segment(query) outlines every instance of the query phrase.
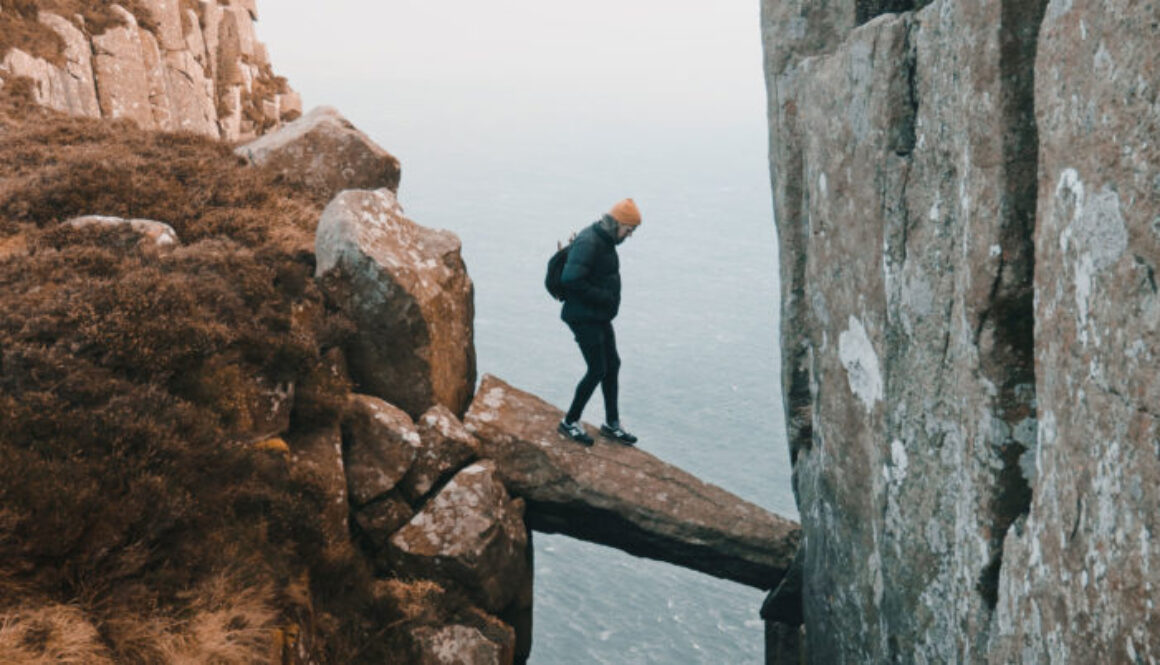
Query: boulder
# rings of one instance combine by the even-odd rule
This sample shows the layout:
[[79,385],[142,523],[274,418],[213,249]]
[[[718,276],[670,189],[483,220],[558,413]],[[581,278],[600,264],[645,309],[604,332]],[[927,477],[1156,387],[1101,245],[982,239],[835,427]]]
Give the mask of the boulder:
[[799,541],[799,526],[675,468],[641,450],[599,439],[593,447],[584,447],[555,432],[563,413],[534,396],[516,389],[490,375],[485,375],[465,420],[466,427],[479,439],[481,456],[494,460],[499,474],[510,493],[527,501],[529,526],[538,531],[564,533],[583,540],[616,547],[632,554],[660,560],[767,590],[779,581],[791,563]]
[[417,659],[413,661],[416,665],[507,665],[513,662],[512,657],[514,637],[510,636],[502,643],[496,643],[477,628],[461,625],[452,625],[440,627],[422,627],[414,630],[414,641]]
[[499,612],[511,604],[528,572],[526,548],[529,541],[523,519],[524,501],[510,498],[498,478],[494,461],[483,461],[471,465],[461,471],[406,525],[391,538],[387,556],[388,568],[400,576],[427,578],[462,589],[487,612]]
[[462,414],[470,402],[475,380],[475,353],[473,339],[473,287],[460,254],[460,240],[451,232],[426,229],[405,218],[392,191],[381,189],[373,191],[350,190],[340,193],[323,211],[316,235],[317,276],[330,298],[357,324],[357,331],[346,350],[354,381],[361,392],[379,396],[417,418],[434,404],[442,404],[455,414]]
[[[287,182],[307,187],[319,194],[321,198],[328,200],[342,190],[387,188],[396,192],[400,179],[400,165],[398,160],[376,144],[331,107],[320,107],[277,130],[237,148],[236,152],[252,163],[276,172]],[[300,100],[288,97],[286,111],[302,112]]]
[[[513,659],[515,639],[512,628],[497,618],[464,603],[460,595],[449,593],[438,584],[425,580],[404,581],[397,579],[386,579],[375,583],[372,593],[378,603],[390,607],[399,618],[393,623],[394,630],[387,634],[386,643],[395,660],[389,662],[410,663],[521,663],[527,660]],[[488,647],[483,641],[489,642],[494,647]]]
[[345,451],[345,464],[351,503],[358,508],[383,497],[393,490],[409,469],[415,458],[421,440],[409,416],[389,403],[369,395],[350,395],[347,414],[342,425]]
[[391,536],[414,517],[414,511],[409,503],[396,492],[390,492],[370,503],[357,509],[354,515],[355,521],[373,550],[371,554],[377,554],[386,550]]
[[444,405],[436,405],[423,414],[416,423],[421,442],[414,464],[398,486],[410,502],[416,502],[429,493],[436,484],[461,469],[478,456],[479,443],[455,416]]
[[117,217],[94,215],[89,215],[70,219],[64,223],[76,228],[98,226],[110,228],[125,227],[140,235],[142,244],[150,244],[159,248],[172,247],[180,242],[174,229],[166,223],[152,220],[140,219],[125,219]]

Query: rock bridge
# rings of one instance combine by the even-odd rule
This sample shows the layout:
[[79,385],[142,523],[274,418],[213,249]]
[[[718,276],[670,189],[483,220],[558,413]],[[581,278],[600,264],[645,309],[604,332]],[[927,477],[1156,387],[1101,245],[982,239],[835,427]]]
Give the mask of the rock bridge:
[[800,531],[798,525],[703,481],[639,449],[604,442],[592,432],[598,443],[588,448],[563,439],[554,429],[564,414],[537,397],[514,388],[495,377],[486,374],[464,421],[467,429],[479,438],[482,456],[496,461],[498,474],[510,493],[527,501],[527,522],[533,530],[567,535],[583,540],[617,548],[631,554],[663,561],[768,591],[783,577],[796,552]]
[[[553,406],[494,377],[485,376],[462,422],[446,406],[434,406],[416,419],[382,399],[366,395],[353,395],[342,430],[332,444],[311,447],[323,456],[341,454],[335,491],[346,492],[353,534],[382,574],[398,580],[432,580],[513,628],[513,663],[525,662],[531,648],[533,577],[529,530],[563,534],[766,590],[788,578],[800,540],[799,526],[701,480],[641,450],[599,440],[591,447],[580,446],[555,432],[562,413]],[[801,606],[796,586],[783,584],[761,612],[768,619],[780,620],[770,603],[792,609]],[[345,531],[345,513],[332,519],[335,531]]]

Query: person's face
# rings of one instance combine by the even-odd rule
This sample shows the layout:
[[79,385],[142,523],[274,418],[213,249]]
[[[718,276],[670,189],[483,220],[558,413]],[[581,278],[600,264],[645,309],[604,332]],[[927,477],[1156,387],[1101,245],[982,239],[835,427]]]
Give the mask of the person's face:
[[617,235],[618,239],[622,240],[632,235],[636,227],[631,225],[619,224],[618,222],[618,228]]

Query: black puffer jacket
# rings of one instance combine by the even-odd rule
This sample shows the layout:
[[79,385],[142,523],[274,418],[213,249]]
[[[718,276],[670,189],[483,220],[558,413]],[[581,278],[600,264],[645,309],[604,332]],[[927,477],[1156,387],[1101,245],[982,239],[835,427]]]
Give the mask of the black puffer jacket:
[[601,227],[601,222],[596,222],[580,232],[573,242],[561,278],[565,299],[561,314],[563,320],[570,323],[597,322],[607,322],[615,318],[619,310],[621,291],[618,257],[615,238]]

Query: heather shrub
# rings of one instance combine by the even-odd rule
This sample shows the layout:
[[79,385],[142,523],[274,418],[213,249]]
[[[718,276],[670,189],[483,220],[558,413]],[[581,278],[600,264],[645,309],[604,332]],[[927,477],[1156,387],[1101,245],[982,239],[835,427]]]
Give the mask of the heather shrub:
[[[291,473],[284,456],[255,448],[255,404],[263,404],[263,386],[295,385],[290,420],[296,430],[335,425],[350,386],[328,351],[339,347],[352,325],[329,307],[313,280],[312,231],[321,203],[239,163],[227,146],[192,136],[141,132],[126,123],[73,119],[29,109],[7,88],[0,96],[0,247],[16,247],[0,254],[0,662],[71,662],[45,642],[25,654],[28,631],[59,636],[50,643],[94,649],[79,662],[157,663],[247,663],[268,660],[276,629],[293,623],[319,630],[310,647],[335,662],[355,662],[340,631],[311,623],[314,611],[340,625],[366,625],[345,615],[369,607],[361,599],[371,579],[366,568],[322,548],[323,489]],[[169,249],[143,244],[132,230],[96,226],[76,229],[60,223],[82,213],[157,219],[174,225],[183,244]],[[305,574],[317,590],[311,607],[292,589]],[[47,623],[29,608],[73,608]]]

